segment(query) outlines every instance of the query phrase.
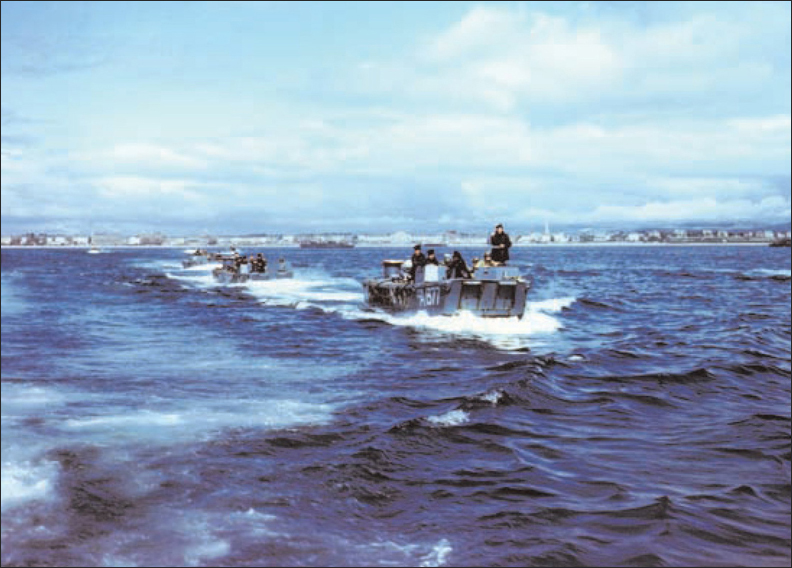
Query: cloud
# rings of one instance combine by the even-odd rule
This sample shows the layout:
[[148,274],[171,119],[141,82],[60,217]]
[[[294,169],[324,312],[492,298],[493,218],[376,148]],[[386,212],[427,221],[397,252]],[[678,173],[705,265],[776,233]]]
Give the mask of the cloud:
[[[267,135],[208,139],[176,144],[120,144],[106,150],[52,156],[16,147],[3,152],[4,216],[17,209],[31,213],[37,200],[54,204],[76,196],[59,190],[71,182],[82,188],[82,203],[92,215],[118,213],[122,209],[154,219],[207,226],[207,218],[234,218],[234,211],[243,210],[236,218],[252,224],[265,219],[269,224],[333,228],[372,225],[361,221],[368,215],[379,219],[385,211],[395,218],[412,219],[413,229],[429,223],[436,227],[443,216],[488,226],[495,217],[515,223],[545,219],[554,223],[690,219],[726,219],[729,213],[757,219],[763,215],[777,219],[784,205],[765,201],[780,191],[767,180],[767,172],[784,175],[789,156],[785,117],[698,122],[694,128],[684,125],[607,127],[584,124],[536,131],[524,122],[494,115],[393,116],[389,121],[341,128],[331,116],[307,129],[273,130]],[[18,196],[6,201],[5,186],[34,181],[26,187],[24,201]],[[730,170],[739,170],[736,176],[723,175]],[[392,222],[378,226],[398,227]]]
[[[260,102],[261,85],[238,78],[241,94],[217,88],[211,80],[186,89],[162,70],[179,68],[178,53],[171,53],[164,67],[151,69],[157,50],[136,57],[146,67],[130,69],[130,75],[163,77],[153,94],[124,81],[124,74],[91,74],[103,93],[129,91],[163,99],[161,104],[109,106],[95,113],[91,97],[60,110],[60,99],[43,115],[6,87],[3,114],[3,126],[17,129],[2,139],[3,219],[34,217],[39,202],[48,217],[99,217],[183,226],[292,229],[439,228],[450,223],[490,226],[493,218],[515,223],[671,222],[681,220],[778,219],[789,211],[790,132],[789,8],[766,5],[644,6],[640,17],[626,9],[572,4],[550,5],[548,14],[531,6],[482,5],[385,57],[387,50],[368,52],[362,62],[328,50],[333,72],[306,67],[306,92],[294,94],[295,81],[273,79]],[[42,70],[84,56],[90,61],[96,35],[77,40],[64,33],[42,42],[22,32],[3,38],[20,58],[4,54],[3,69],[38,61]],[[43,71],[36,84],[49,93],[59,83]],[[209,57],[202,59],[202,77],[221,76]],[[45,124],[23,119],[28,115],[58,118]],[[210,110],[206,123],[192,118]],[[78,99],[84,90],[64,93]]]
[[635,223],[648,222],[674,223],[691,218],[691,212],[695,212],[693,219],[706,222],[757,221],[781,221],[790,219],[790,199],[779,196],[772,196],[756,201],[741,199],[722,201],[712,198],[708,198],[648,203],[638,206],[603,205],[598,207],[590,217],[591,221],[615,221]]
[[137,143],[127,143],[115,146],[108,157],[116,162],[129,163],[143,168],[160,167],[176,167],[194,169],[200,169],[204,163],[199,159],[186,156],[168,147]]
[[[474,7],[460,20],[405,57],[393,61],[367,62],[357,78],[366,90],[400,96],[423,104],[482,105],[499,112],[519,110],[525,105],[550,107],[592,105],[617,113],[626,104],[655,112],[659,107],[672,108],[687,100],[701,104],[716,96],[722,109],[738,104],[748,95],[782,100],[784,93],[770,94],[780,86],[788,93],[788,57],[774,54],[781,46],[768,47],[768,34],[776,41],[789,41],[789,32],[778,23],[789,19],[786,7],[767,7],[754,11],[746,6],[688,14],[684,11],[676,18],[644,23],[634,21],[619,12],[598,13],[593,18],[577,5],[569,5],[568,14],[556,15],[497,5]],[[748,18],[754,25],[744,25]]]
[[499,46],[493,44],[513,41],[519,36],[524,19],[521,15],[505,10],[483,6],[475,6],[459,21],[433,39],[422,52],[428,60],[445,61],[465,56],[475,51],[495,49]]
[[159,197],[176,197],[183,200],[196,200],[199,196],[195,191],[189,188],[190,182],[183,180],[156,179],[133,176],[114,176],[95,180],[94,184],[99,190],[99,196],[114,199],[139,199],[144,198],[148,200]]

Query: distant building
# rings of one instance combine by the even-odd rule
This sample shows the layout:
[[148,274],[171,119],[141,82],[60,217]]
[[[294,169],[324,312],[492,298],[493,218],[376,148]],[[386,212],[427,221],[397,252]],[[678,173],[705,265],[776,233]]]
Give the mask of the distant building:
[[406,232],[402,231],[391,233],[390,238],[390,242],[394,244],[407,244],[413,242],[414,237]]
[[64,246],[70,243],[70,240],[64,236],[59,235],[53,236],[48,237],[47,242],[48,245],[57,246]]
[[90,236],[90,244],[94,246],[114,246],[122,244],[125,240],[123,236],[112,234],[101,233]]
[[389,237],[385,235],[367,235],[358,235],[357,244],[360,246],[384,246],[390,243]]
[[151,233],[149,234],[143,234],[139,235],[140,245],[152,245],[157,246],[161,245],[165,242],[166,238],[164,234],[158,233]]

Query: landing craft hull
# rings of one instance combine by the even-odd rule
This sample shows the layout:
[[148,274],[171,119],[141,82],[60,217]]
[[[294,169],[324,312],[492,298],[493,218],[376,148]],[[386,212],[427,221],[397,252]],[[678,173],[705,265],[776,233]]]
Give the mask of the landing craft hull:
[[283,271],[279,270],[272,273],[267,272],[263,273],[233,273],[225,271],[214,271],[213,276],[217,282],[225,284],[234,284],[245,283],[251,281],[263,281],[270,280],[274,278],[280,279],[289,278],[293,278],[293,271]]
[[188,259],[182,261],[183,268],[189,268],[195,266],[207,264],[207,258],[202,256],[200,257],[196,257]]
[[469,312],[481,317],[522,317],[525,309],[528,284],[520,279],[502,280],[487,280],[475,279],[454,279],[437,282],[427,282],[416,284],[400,282],[386,279],[368,280],[363,283],[367,302],[370,306],[397,313],[406,313],[423,311],[431,315],[451,315],[464,311]]

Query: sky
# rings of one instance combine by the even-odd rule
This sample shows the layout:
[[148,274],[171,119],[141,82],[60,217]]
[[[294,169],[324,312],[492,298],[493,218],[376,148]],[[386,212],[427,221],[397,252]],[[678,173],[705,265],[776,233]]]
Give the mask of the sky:
[[703,226],[789,224],[791,175],[790,2],[486,2],[349,3],[251,2],[2,2],[0,39],[2,124],[1,207],[3,235],[25,232],[215,234],[488,230],[500,221],[514,232],[569,226],[663,227],[691,223]]

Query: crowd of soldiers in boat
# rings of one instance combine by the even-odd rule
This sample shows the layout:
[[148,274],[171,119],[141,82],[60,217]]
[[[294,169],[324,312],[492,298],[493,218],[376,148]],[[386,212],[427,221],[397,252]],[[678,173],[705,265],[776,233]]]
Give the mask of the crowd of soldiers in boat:
[[424,255],[420,244],[415,245],[412,257],[403,266],[405,279],[415,281],[416,277],[416,271],[428,265],[444,266],[446,270],[446,278],[471,278],[476,269],[486,267],[501,266],[507,264],[509,257],[509,249],[512,245],[510,238],[504,231],[502,224],[498,224],[489,239],[489,243],[492,247],[491,251],[484,254],[482,259],[474,257],[470,266],[466,262],[459,251],[455,251],[451,254],[445,254],[443,262],[438,259],[433,249],[428,249],[426,255]]

